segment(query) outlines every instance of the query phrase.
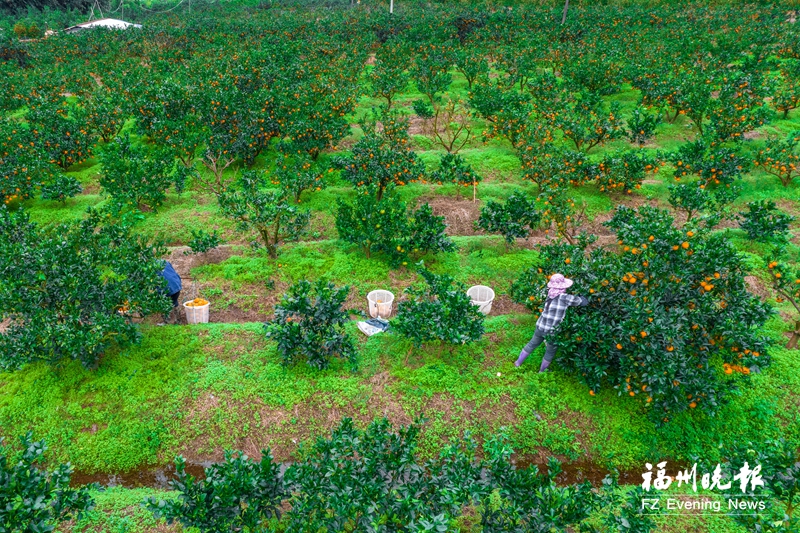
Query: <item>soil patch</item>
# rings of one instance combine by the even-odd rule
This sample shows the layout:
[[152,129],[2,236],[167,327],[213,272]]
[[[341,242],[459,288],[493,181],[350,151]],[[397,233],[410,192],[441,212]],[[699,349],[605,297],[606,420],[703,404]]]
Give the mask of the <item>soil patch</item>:
[[230,245],[223,245],[204,253],[198,254],[184,253],[192,250],[187,246],[179,246],[170,249],[168,255],[164,258],[170,262],[183,281],[191,279],[191,269],[207,264],[214,264],[224,261],[233,255],[234,251]]
[[410,117],[409,121],[408,130],[407,130],[409,135],[424,135],[425,119],[415,115],[415,116]]
[[760,298],[763,301],[767,299],[771,294],[771,290],[759,279],[755,276],[750,275],[743,278],[747,286],[748,291]]
[[480,215],[480,211],[481,201],[474,202],[470,199],[449,197],[435,196],[437,197],[421,197],[418,202],[420,204],[429,203],[435,216],[444,216],[447,225],[446,234],[453,236],[469,236],[478,234],[473,225]]

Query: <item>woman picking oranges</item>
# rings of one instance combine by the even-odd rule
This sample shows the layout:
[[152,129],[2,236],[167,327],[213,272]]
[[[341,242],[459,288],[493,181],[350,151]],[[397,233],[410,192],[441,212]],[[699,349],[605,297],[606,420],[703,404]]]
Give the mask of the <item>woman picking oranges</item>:
[[[573,285],[573,280],[567,278],[559,273],[552,275],[548,283],[548,292],[542,312],[536,324],[536,330],[532,338],[522,350],[514,366],[519,367],[525,360],[553,331],[562,321],[568,308],[572,306],[584,306],[588,304],[588,300],[582,296],[571,295],[566,293],[567,288]],[[546,372],[555,355],[558,346],[549,340],[546,344],[546,351],[539,372]]]

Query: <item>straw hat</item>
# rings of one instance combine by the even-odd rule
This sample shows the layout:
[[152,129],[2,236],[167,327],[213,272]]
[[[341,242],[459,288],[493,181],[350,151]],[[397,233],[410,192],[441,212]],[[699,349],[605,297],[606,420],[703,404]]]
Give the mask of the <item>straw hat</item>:
[[549,281],[547,286],[550,288],[559,289],[565,289],[573,285],[574,281],[571,279],[564,277],[561,273],[557,273],[552,275]]

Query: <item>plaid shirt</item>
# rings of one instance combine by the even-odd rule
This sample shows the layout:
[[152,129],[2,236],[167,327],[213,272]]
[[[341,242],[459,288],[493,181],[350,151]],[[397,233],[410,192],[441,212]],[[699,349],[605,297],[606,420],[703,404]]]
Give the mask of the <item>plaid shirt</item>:
[[546,299],[542,312],[535,326],[545,333],[550,333],[558,326],[563,319],[567,309],[571,306],[584,306],[588,304],[588,300],[585,297],[572,295],[565,293],[551,299]]

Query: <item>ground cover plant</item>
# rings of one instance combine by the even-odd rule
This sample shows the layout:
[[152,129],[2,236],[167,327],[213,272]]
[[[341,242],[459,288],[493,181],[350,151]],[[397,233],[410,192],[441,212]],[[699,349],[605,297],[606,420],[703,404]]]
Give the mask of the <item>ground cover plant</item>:
[[[71,461],[81,480],[133,471],[139,477],[183,454],[187,501],[155,487],[92,492],[98,506],[59,531],[177,531],[184,527],[233,530],[264,525],[302,530],[304,517],[330,528],[397,526],[425,531],[521,531],[591,527],[613,531],[791,531],[793,452],[800,444],[797,410],[800,324],[797,151],[799,27],[794,9],[780,4],[628,2],[491,5],[396,3],[395,7],[367,2],[151,2],[108,5],[97,1],[94,12],[143,24],[137,30],[64,33],[63,28],[87,20],[86,3],[40,2],[23,12],[0,7],[0,287],[0,434],[10,443],[29,430],[47,442],[53,464]],[[620,468],[620,483],[638,484],[645,462],[735,464],[742,455],[764,463],[771,494],[782,503],[754,518],[636,515],[643,494],[601,487],[604,474]],[[541,349],[518,369],[512,364],[533,333],[548,276],[558,271],[576,279],[571,292],[589,297],[587,308],[571,309],[555,335],[559,348],[551,373],[537,374]],[[182,301],[200,295],[210,302],[210,325],[159,325],[170,304],[157,274],[167,258],[183,279]],[[359,472],[358,487],[382,494],[380,510],[314,493],[314,473],[339,461]],[[436,474],[419,499],[397,497],[399,486],[362,476],[372,460],[387,465],[377,448],[397,446],[410,459],[398,472]],[[261,474],[289,461],[307,470],[295,480],[307,492],[265,498],[263,507],[242,504]],[[436,477],[444,470],[505,463],[512,446],[520,469],[497,468],[494,488],[467,494]],[[375,288],[395,294],[389,330],[366,338],[356,326]],[[488,285],[496,292],[489,317],[481,315],[465,293],[471,285]],[[138,505],[146,497],[180,502],[156,516]],[[211,462],[213,479],[239,479],[217,487],[189,477]],[[406,428],[421,416],[429,419],[405,439],[375,418]],[[332,474],[331,491],[354,483]],[[475,435],[479,459],[472,457],[466,433]],[[461,451],[441,459],[450,441]],[[590,477],[595,488],[581,487],[579,474]],[[596,513],[600,503],[614,508],[610,516]]]

